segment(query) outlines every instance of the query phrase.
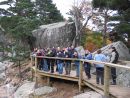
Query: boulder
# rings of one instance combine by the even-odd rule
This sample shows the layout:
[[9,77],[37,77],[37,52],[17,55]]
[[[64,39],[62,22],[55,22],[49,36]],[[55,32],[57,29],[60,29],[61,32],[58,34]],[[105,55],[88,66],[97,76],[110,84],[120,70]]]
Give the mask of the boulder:
[[[128,87],[130,87],[130,71],[122,68],[117,68],[117,84],[121,86]],[[124,63],[123,65],[128,66],[130,67],[130,62],[125,63],[127,64]]]
[[29,98],[29,95],[34,91],[35,83],[36,82],[26,82],[28,83],[24,83],[21,87],[20,86],[14,94],[14,98]]
[[7,83],[9,84],[4,85],[6,90],[6,95],[8,95],[8,97],[13,95],[13,94],[15,91],[17,87],[16,87],[11,83]]
[[123,42],[120,41],[116,42],[115,42],[106,46],[102,48],[101,47],[102,53],[110,55],[108,54],[111,54],[110,48],[113,46],[114,46],[119,54],[119,59],[122,60],[130,60],[130,55],[129,50],[125,44]]
[[100,94],[93,91],[88,91],[90,92],[83,93],[79,95],[72,97],[75,98],[102,98],[104,97]]
[[54,47],[52,46],[58,47],[58,46],[62,47],[66,47],[71,45],[75,36],[75,31],[74,27],[75,28],[73,23],[71,22],[60,22],[56,23],[45,25],[40,26],[38,29],[33,31],[32,33],[33,35],[36,39],[35,43],[35,47],[45,48],[46,46],[46,48],[49,47]]
[[85,51],[83,47],[84,46],[78,46],[80,47],[76,47],[75,49],[78,53],[79,55],[84,56],[85,55]]
[[2,81],[6,80],[6,76],[4,72],[2,73],[0,73],[0,81]]
[[3,73],[4,72],[6,68],[5,64],[0,62],[0,73]]
[[57,91],[57,89],[52,87],[47,86],[43,86],[45,87],[42,87],[35,89],[35,91],[33,95],[38,96],[39,96],[51,93],[52,92]]

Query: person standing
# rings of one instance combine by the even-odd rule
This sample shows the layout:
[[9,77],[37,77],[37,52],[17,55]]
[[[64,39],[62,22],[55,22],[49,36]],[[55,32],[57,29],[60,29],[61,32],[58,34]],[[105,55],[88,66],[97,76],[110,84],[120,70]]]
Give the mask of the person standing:
[[[51,73],[54,73],[54,71],[55,59],[50,59],[50,67]],[[50,57],[55,57],[56,55],[56,49],[53,47],[50,54]]]
[[[95,64],[96,66],[96,83],[99,84],[100,82],[101,79],[101,84],[104,85],[104,64]],[[96,55],[95,53],[94,59],[95,61],[106,62],[107,61],[107,57],[103,54],[101,52],[103,51],[99,50],[98,50]]]
[[[84,62],[84,68],[86,75],[88,78],[89,80],[91,77],[90,71],[91,67],[91,64],[88,62]],[[86,49],[84,59],[88,60],[92,60],[92,54],[87,50]]]
[[[70,75],[71,67],[71,60],[65,60],[65,67],[66,75]],[[71,53],[67,48],[65,51],[65,58],[71,58]]]
[[[110,48],[112,49],[111,58],[110,59],[110,63],[112,63],[117,64],[119,57],[119,55],[115,47]],[[116,85],[116,68],[115,67],[111,67],[111,71],[112,81],[112,85]]]
[[[74,62],[76,67],[76,77],[79,77],[80,69],[80,61],[79,60],[75,60]],[[79,53],[76,51],[75,51],[73,55],[74,58],[81,59],[81,56],[77,54]]]
[[[62,74],[63,72],[63,68],[64,60],[58,59],[57,60],[58,70],[59,74]],[[57,54],[57,57],[62,58],[64,57],[64,55],[63,51],[59,51]]]

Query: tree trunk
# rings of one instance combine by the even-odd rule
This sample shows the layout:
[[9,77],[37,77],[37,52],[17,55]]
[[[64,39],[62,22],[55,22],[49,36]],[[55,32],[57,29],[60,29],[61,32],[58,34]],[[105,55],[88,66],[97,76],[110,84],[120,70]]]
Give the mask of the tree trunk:
[[104,20],[105,18],[104,22],[104,26],[103,39],[103,46],[106,46],[107,37],[106,33],[107,29],[107,24],[108,18],[107,20],[108,14],[107,16],[108,9],[107,8],[105,12],[105,16]]

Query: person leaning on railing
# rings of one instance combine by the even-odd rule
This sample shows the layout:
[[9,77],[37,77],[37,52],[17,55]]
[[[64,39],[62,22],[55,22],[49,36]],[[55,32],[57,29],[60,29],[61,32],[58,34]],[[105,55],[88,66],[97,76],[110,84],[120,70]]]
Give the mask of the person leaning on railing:
[[[57,60],[58,71],[60,75],[61,74],[63,73],[63,68],[64,60],[58,59]],[[57,52],[57,57],[61,58],[64,57],[64,54],[62,50]]]
[[[99,84],[100,82],[101,79],[101,84],[104,85],[104,64],[95,64],[96,66],[96,83]],[[102,54],[100,49],[99,51],[98,49],[97,54],[95,54],[94,59],[95,61],[106,62],[107,62],[107,57],[103,54]]]
[[[71,67],[71,60],[65,60],[65,67],[66,75],[70,75]],[[71,52],[68,47],[67,49],[66,47],[64,54],[66,59],[67,58],[71,58]]]
[[[90,71],[91,67],[91,63],[87,62],[84,62],[84,68],[86,75],[88,78],[89,80],[91,77]],[[84,55],[83,59],[92,60],[93,58],[92,59],[92,55],[87,49],[85,52],[85,57]]]
[[[76,67],[76,77],[79,77],[80,65],[80,61],[79,60],[75,60],[74,63]],[[76,50],[73,55],[74,58],[81,59],[81,57]]]
[[[51,73],[54,73],[54,71],[55,59],[50,59],[50,67]],[[50,57],[55,57],[56,55],[56,49],[53,47],[51,50]]]
[[[44,62],[43,69],[43,70],[48,72],[49,70],[47,58],[44,58],[43,61],[44,61],[43,64]],[[47,56],[48,50],[46,49],[43,51],[45,52],[44,56]]]
[[[42,69],[42,65],[41,61],[42,63],[42,58],[38,58],[37,61],[38,59],[38,63],[37,67],[40,71]],[[42,56],[40,49],[38,49],[36,53],[37,56]]]

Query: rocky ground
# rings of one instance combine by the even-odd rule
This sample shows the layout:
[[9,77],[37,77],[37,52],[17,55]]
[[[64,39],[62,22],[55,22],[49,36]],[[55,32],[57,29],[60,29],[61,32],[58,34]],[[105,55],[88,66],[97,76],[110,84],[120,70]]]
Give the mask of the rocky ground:
[[[0,91],[0,98],[73,98],[73,96],[75,96],[74,98],[83,98],[84,95],[85,97],[86,98],[87,98],[86,94],[87,96],[88,94],[88,98],[98,98],[98,97],[90,97],[90,95],[96,94],[94,93],[92,94],[91,90],[89,88],[85,88],[84,91],[85,92],[89,92],[90,90],[90,93],[84,94],[79,93],[78,91],[78,87],[77,83],[69,81],[62,80],[58,79],[52,79],[51,81],[52,83],[51,87],[46,86],[46,81],[44,78],[41,85],[40,80],[36,89],[35,85],[35,82],[31,81],[32,80],[32,76],[30,68],[31,66],[30,61],[26,60],[28,61],[21,62],[21,71],[20,69],[21,75],[19,73],[19,67],[12,63],[13,62],[8,62],[8,63],[3,66],[5,66],[5,70],[2,71],[3,74],[3,72],[5,73],[5,77],[3,77],[3,81],[0,77],[1,82]],[[102,98],[100,96],[99,98]],[[80,94],[81,94],[82,95],[78,95]]]

